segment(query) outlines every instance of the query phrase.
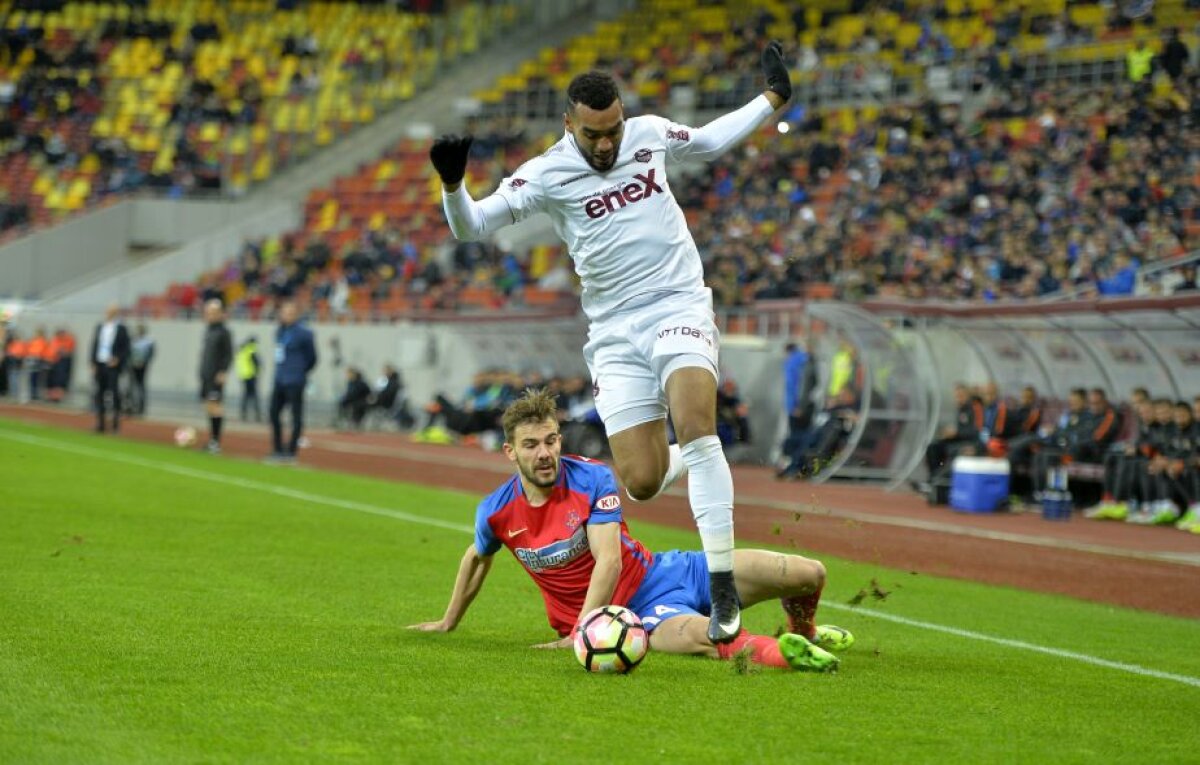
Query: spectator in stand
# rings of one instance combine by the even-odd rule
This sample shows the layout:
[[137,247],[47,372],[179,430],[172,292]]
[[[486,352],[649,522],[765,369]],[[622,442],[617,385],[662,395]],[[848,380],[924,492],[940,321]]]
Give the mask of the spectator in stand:
[[1196,472],[1197,456],[1200,452],[1200,430],[1196,426],[1191,406],[1184,400],[1172,405],[1172,421],[1165,429],[1161,453],[1152,458],[1143,477],[1143,488],[1147,501],[1136,516],[1129,516],[1129,522],[1147,525],[1169,525],[1181,520],[1180,504],[1187,509],[1189,518],[1182,525],[1191,531],[1196,518],[1195,508],[1200,501],[1200,474]]
[[982,402],[965,383],[957,383],[954,388],[954,400],[956,408],[955,423],[942,429],[939,438],[930,443],[926,450],[925,460],[929,485],[919,488],[923,493],[927,493],[931,486],[944,478],[954,457],[964,448],[973,446],[979,442],[984,423],[984,408]]
[[95,409],[97,417],[96,431],[103,434],[106,430],[106,396],[111,398],[113,434],[119,432],[120,416],[120,378],[132,352],[129,334],[125,326],[120,320],[120,307],[114,304],[106,310],[105,321],[97,325],[93,337],[89,358],[95,382]]
[[1160,431],[1166,427],[1170,409],[1166,409],[1162,420],[1156,417],[1156,404],[1148,398],[1135,400],[1133,405],[1137,423],[1136,435],[1119,450],[1111,452],[1105,458],[1103,493],[1100,503],[1084,512],[1086,518],[1105,520],[1125,520],[1139,512],[1139,500],[1144,500],[1141,491],[1141,478],[1161,439]]
[[340,421],[349,423],[350,427],[356,430],[361,430],[363,421],[368,408],[368,402],[372,391],[366,382],[362,373],[357,367],[348,367],[346,371],[346,387],[338,403],[338,411]]
[[[318,360],[313,333],[299,321],[299,313],[296,303],[289,300],[281,305],[279,316],[280,323],[275,336],[275,372],[270,409],[273,451],[268,458],[269,462],[288,464],[294,463],[303,430],[304,416],[304,397],[309,375],[316,365]],[[291,424],[291,435],[286,447],[282,439],[282,412],[285,407],[289,409]]]
[[1163,71],[1174,81],[1180,80],[1185,74],[1190,58],[1190,54],[1186,44],[1182,41],[1178,27],[1168,30],[1167,39],[1159,58]]
[[1150,48],[1146,39],[1142,38],[1137,43],[1135,47],[1126,53],[1126,68],[1129,81],[1135,85],[1152,76],[1153,72],[1154,54]]
[[1136,275],[1141,263],[1135,258],[1131,258],[1126,252],[1117,255],[1113,264],[1110,268],[1100,272],[1100,276],[1095,283],[1099,294],[1106,296],[1128,296],[1133,294],[1136,283]]

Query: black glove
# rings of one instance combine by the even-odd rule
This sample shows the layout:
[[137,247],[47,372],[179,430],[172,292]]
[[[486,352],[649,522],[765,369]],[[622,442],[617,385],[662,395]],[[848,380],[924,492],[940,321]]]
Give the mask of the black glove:
[[434,166],[445,185],[453,185],[461,182],[465,174],[469,151],[473,140],[473,136],[444,135],[433,142],[430,151],[430,158]]
[[777,41],[772,41],[764,49],[761,58],[761,63],[767,84],[767,89],[779,95],[785,102],[791,99],[792,93],[792,87],[789,75],[782,56],[783,52],[781,44]]

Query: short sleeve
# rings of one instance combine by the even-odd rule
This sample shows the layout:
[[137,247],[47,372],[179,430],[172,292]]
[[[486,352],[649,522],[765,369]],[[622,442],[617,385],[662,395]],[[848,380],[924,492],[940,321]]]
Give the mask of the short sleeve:
[[502,544],[492,531],[489,521],[491,514],[485,502],[478,506],[476,513],[475,536],[475,548],[480,555],[489,556],[496,554],[501,549]]
[[508,204],[512,217],[512,222],[517,223],[543,210],[543,197],[540,173],[531,161],[523,165],[511,176],[504,178],[495,193]]
[[588,522],[592,524],[598,524],[618,522],[622,521],[622,509],[620,492],[611,469],[603,465],[597,465],[594,475],[595,482],[591,492],[591,503]]

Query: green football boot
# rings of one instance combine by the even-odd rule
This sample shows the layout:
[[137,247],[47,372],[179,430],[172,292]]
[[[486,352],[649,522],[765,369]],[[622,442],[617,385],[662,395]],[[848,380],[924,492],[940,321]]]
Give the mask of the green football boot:
[[812,672],[832,672],[837,670],[839,663],[839,659],[831,653],[811,642],[803,636],[792,633],[785,633],[778,638],[778,644],[782,655],[793,670]]
[[831,625],[819,625],[815,627],[816,634],[812,642],[825,650],[833,652],[843,652],[850,648],[855,642],[854,636],[846,629]]

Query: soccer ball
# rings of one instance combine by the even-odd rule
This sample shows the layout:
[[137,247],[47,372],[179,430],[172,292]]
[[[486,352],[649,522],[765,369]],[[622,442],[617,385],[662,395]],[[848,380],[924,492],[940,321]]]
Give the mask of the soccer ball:
[[613,605],[606,605],[591,611],[583,617],[574,633],[573,645],[576,656],[582,666],[590,672],[607,673],[626,673],[632,671],[642,660],[646,654],[649,646],[648,634],[636,614],[624,607]]
[[176,429],[174,433],[174,440],[177,446],[184,448],[188,447],[194,444],[197,436],[196,431],[193,427],[187,426],[183,426]]

